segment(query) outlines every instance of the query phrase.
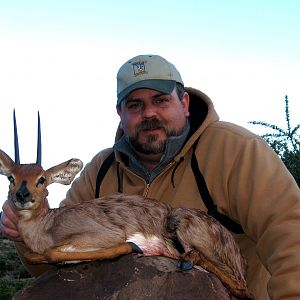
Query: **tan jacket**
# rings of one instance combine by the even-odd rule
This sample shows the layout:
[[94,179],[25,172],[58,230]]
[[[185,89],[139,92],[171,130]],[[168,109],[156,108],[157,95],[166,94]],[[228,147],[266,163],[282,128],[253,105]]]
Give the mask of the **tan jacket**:
[[[190,164],[193,143],[199,138],[196,154],[200,169],[204,177],[210,193],[219,211],[227,215],[242,226],[246,234],[235,235],[237,241],[248,262],[247,279],[248,284],[257,299],[268,299],[267,290],[271,299],[300,299],[300,191],[293,178],[275,152],[258,136],[243,128],[233,124],[220,121],[211,101],[206,95],[199,91],[191,88],[186,88],[190,95],[191,129],[193,133],[180,152],[168,166],[149,185],[140,177],[128,169],[122,160],[120,153],[116,152],[116,160],[108,171],[101,185],[100,195],[104,196],[117,192],[118,182],[116,174],[118,167],[121,181],[122,192],[129,194],[138,194],[157,199],[173,206],[194,207],[207,210],[200,196]],[[111,153],[112,149],[107,149],[100,152],[88,163],[78,179],[74,182],[65,199],[61,205],[93,199],[95,192],[96,177],[103,160]],[[122,135],[122,131],[118,128],[117,139]]]

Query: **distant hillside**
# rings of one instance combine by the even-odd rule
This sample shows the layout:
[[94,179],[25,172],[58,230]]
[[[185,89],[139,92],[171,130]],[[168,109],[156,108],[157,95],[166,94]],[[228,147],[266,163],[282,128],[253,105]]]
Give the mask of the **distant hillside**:
[[31,282],[33,279],[23,266],[18,256],[14,246],[13,242],[5,238],[0,236],[0,300],[11,300],[13,295],[19,290]]

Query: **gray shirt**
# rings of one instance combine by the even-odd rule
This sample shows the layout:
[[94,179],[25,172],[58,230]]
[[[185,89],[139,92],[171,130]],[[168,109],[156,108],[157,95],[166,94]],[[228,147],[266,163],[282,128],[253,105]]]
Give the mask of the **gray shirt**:
[[131,144],[127,135],[124,134],[115,144],[112,148],[126,155],[129,159],[128,166],[130,170],[144,178],[148,182],[146,183],[151,183],[153,180],[164,168],[174,157],[181,149],[188,135],[190,128],[189,120],[187,121],[185,126],[181,134],[177,136],[172,136],[167,139],[166,144],[165,151],[159,163],[156,167],[151,170],[147,169],[139,162],[138,157],[135,150]]

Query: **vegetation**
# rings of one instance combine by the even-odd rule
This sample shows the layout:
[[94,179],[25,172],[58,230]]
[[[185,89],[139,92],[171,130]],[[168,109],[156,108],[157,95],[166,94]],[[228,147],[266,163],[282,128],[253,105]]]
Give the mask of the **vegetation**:
[[18,256],[14,246],[13,242],[5,238],[0,236],[0,289],[0,300],[11,300],[14,294],[19,290],[31,283],[33,279],[23,266]]
[[291,126],[290,118],[289,103],[288,96],[285,96],[285,114],[286,128],[282,128],[276,125],[268,123],[263,121],[250,121],[249,123],[256,125],[260,125],[264,127],[273,130],[261,136],[266,140],[266,141],[280,157],[288,169],[295,179],[300,188],[300,135],[297,133],[300,127],[300,123],[293,128]]

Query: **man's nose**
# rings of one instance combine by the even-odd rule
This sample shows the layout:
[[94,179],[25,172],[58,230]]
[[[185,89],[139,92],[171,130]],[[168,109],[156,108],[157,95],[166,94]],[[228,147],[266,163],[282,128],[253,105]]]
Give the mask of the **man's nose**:
[[149,104],[149,103],[145,105],[143,111],[143,117],[146,118],[151,118],[157,115],[157,106],[156,108],[153,104]]

